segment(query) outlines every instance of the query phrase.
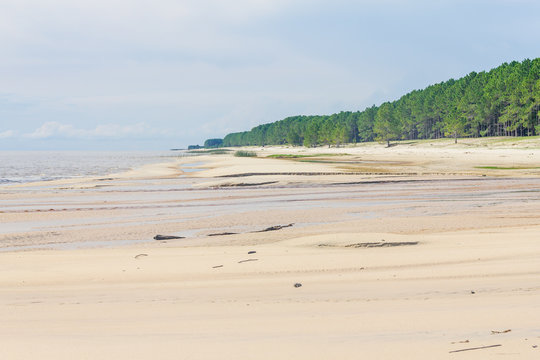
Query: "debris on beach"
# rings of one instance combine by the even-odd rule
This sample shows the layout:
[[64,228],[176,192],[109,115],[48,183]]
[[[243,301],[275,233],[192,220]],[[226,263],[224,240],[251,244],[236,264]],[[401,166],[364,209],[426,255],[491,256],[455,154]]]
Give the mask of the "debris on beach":
[[224,266],[222,265],[217,265],[215,266],[211,267],[213,268],[220,268]]
[[478,347],[462,349],[457,350],[449,351],[449,353],[454,353],[468,351],[475,350],[486,349],[490,348],[499,347],[503,345],[501,344],[494,344],[496,345],[491,345]]
[[258,259],[251,258],[253,259],[247,259],[239,261],[238,263],[242,263],[254,261],[258,261]]
[[133,257],[136,259],[140,259],[139,258],[148,256],[148,254],[142,253],[140,254],[139,254]]
[[177,236],[165,235],[156,235],[155,237],[154,235],[154,240],[167,240],[178,239],[182,239],[186,237]]
[[277,225],[266,228],[262,230],[257,231],[253,231],[256,233],[258,232],[262,232],[275,231],[280,230],[284,228],[291,227],[295,224],[293,223],[289,223],[291,224],[283,225]]
[[318,244],[319,247],[336,247],[357,248],[365,248],[386,247],[409,246],[417,245],[420,243],[416,241],[414,242],[387,242],[383,239],[382,241],[378,242],[369,242],[355,243],[344,245],[339,245],[324,243]]
[[214,233],[206,235],[208,236],[220,236],[233,235],[238,233],[230,232],[223,232],[221,233]]
[[[266,228],[262,230],[253,231],[250,233],[256,233],[274,231],[280,230],[284,228],[291,227],[295,224],[292,223],[291,224],[283,225],[277,225]],[[206,235],[209,236],[222,236],[235,235],[239,233],[231,232],[222,232],[220,233],[213,233]]]
[[469,343],[469,340],[468,339],[466,340],[451,342],[451,344],[465,343]]
[[345,245],[345,247],[362,248],[383,247],[409,246],[416,245],[420,242],[414,241],[416,242],[385,242],[385,240],[380,241],[382,242],[371,242],[357,243]]
[[295,283],[294,286],[296,288],[302,287],[302,284],[300,283]]
[[491,333],[492,335],[497,334],[501,334],[511,332],[511,329],[507,329],[502,331],[498,331],[492,330]]
[[257,252],[255,251],[248,251],[248,254],[254,254]]
[[222,187],[244,187],[257,186],[268,185],[278,183],[278,181],[265,181],[267,182],[249,183],[233,183],[221,186]]

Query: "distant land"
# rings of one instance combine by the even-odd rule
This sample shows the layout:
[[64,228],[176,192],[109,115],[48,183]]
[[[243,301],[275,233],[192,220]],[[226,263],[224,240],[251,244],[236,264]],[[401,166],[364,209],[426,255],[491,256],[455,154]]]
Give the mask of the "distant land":
[[223,139],[208,139],[205,143],[208,147],[233,146],[296,145],[313,146],[375,141],[388,142],[396,140],[437,139],[445,137],[454,138],[456,142],[459,137],[532,136],[540,134],[539,116],[540,108],[540,57],[533,60],[527,59],[521,62],[505,63],[487,72],[473,72],[457,80],[452,79],[429,86],[422,90],[415,90],[392,102],[386,102],[378,106],[369,107],[362,111],[352,112],[348,111],[330,115],[303,115],[288,117],[282,120],[257,126],[248,131],[227,134]]

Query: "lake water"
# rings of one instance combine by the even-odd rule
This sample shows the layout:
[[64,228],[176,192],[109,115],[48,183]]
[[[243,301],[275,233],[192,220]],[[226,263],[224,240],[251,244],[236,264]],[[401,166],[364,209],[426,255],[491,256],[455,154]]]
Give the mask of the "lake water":
[[183,151],[142,151],[136,152],[64,151],[0,151],[0,184],[19,183],[91,176],[103,176],[108,174],[121,172],[150,163],[165,162],[173,158],[189,155]]

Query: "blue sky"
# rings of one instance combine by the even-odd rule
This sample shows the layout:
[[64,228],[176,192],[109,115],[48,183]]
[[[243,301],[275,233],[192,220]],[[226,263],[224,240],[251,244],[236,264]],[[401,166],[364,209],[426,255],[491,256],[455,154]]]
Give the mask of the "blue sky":
[[540,2],[535,0],[448,1],[342,0],[325,1],[311,0],[151,0],[1,0],[0,8],[0,150],[79,149],[165,149],[185,146],[298,114],[328,114],[345,110],[355,111],[399,97],[409,91],[475,71],[488,70],[505,62],[540,57]]

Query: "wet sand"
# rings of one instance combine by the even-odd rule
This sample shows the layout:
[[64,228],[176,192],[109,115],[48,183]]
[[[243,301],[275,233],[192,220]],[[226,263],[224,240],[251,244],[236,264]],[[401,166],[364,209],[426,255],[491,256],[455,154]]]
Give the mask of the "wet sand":
[[[337,149],[257,148],[258,158],[240,158],[230,155],[206,155],[96,179],[69,180],[0,188],[0,302],[2,357],[11,359],[44,358],[176,359],[181,358],[299,359],[358,358],[383,359],[488,358],[531,359],[540,357],[540,284],[540,215],[540,153],[537,144],[457,144],[434,142],[399,145],[388,149],[376,144]],[[181,236],[185,239],[162,241],[152,240],[156,234]],[[292,153],[303,157],[283,159],[268,156]],[[293,225],[273,231],[259,232],[275,225]],[[232,235],[207,236],[226,232]]]

